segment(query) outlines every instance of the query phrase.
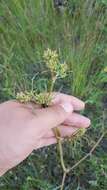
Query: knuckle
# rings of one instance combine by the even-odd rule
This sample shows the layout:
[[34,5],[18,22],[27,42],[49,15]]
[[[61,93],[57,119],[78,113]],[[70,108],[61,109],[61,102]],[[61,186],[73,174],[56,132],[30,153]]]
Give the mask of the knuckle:
[[54,107],[53,110],[55,117],[57,120],[60,120],[64,118],[64,113],[61,107],[62,106],[56,106],[58,107]]

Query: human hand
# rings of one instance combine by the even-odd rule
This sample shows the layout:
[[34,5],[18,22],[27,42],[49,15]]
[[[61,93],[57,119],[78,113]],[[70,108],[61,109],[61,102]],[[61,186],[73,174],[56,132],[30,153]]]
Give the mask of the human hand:
[[22,161],[35,149],[46,146],[56,143],[56,139],[52,130],[52,128],[57,127],[60,129],[61,136],[63,137],[71,135],[76,131],[78,127],[86,128],[91,124],[89,119],[74,112],[74,111],[84,109],[84,103],[80,100],[74,97],[67,95],[59,93],[55,93],[55,99],[53,99],[51,106],[46,108],[41,108],[37,105],[32,103],[22,104],[16,101],[11,100],[0,104],[0,175],[3,175],[7,171],[18,164]]

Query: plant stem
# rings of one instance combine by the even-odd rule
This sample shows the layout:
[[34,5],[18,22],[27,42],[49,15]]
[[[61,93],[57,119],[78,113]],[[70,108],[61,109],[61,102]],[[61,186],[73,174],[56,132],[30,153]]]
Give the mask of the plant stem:
[[56,138],[57,140],[59,152],[61,165],[64,172],[67,173],[68,171],[68,170],[65,166],[63,154],[62,142],[62,138],[61,138],[59,129],[58,128],[54,128],[53,130]]
[[60,157],[61,164],[63,171],[67,173],[68,171],[68,170],[65,166],[63,154],[63,151],[61,139],[58,140],[58,145],[59,149]]
[[64,161],[63,151],[62,144],[62,140],[59,129],[57,127],[53,129],[55,136],[57,140],[59,152],[61,165],[63,171],[63,175],[62,182],[60,190],[63,190],[66,177],[66,176],[69,171],[70,170],[66,168]]
[[105,135],[106,134],[104,131],[98,140],[92,148],[89,153],[88,153],[75,164],[70,168],[69,169],[68,173],[69,172],[73,170],[81,163],[85,160],[90,156],[91,156],[94,151],[100,143]]
[[48,98],[47,102],[48,101],[51,95],[51,94],[54,90],[54,86],[57,79],[57,76],[53,76],[51,73],[51,79],[52,79],[50,88],[49,89],[48,95],[47,100]]
[[55,77],[52,77],[52,83],[50,89],[50,93],[53,91],[55,83],[57,79],[57,76],[53,76]]
[[[63,168],[63,177],[62,181],[61,190],[63,190],[65,179],[68,172],[68,170],[65,166],[63,154],[62,141],[62,140],[59,129],[57,127],[53,129],[53,131],[57,140],[59,152],[60,159],[62,170]],[[54,87],[54,85],[57,79],[57,74],[56,76],[52,75],[52,77],[51,75],[52,81],[49,92],[49,96],[47,97],[51,96],[51,92],[53,91]]]
[[106,133],[104,131],[98,140],[92,148],[89,153],[88,153],[75,164],[70,168],[65,170],[63,174],[62,182],[61,187],[61,189],[59,190],[63,190],[66,177],[67,173],[71,172],[73,170],[80,164],[90,156],[91,156],[94,151],[98,146],[104,137]]
[[65,172],[64,172],[62,180],[62,182],[60,190],[63,190],[64,188],[65,181],[67,173]]

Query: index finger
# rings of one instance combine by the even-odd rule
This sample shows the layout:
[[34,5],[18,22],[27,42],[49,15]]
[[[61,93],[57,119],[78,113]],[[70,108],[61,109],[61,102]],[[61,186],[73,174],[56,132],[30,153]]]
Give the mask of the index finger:
[[56,92],[54,94],[53,92],[53,97],[52,104],[57,104],[58,103],[59,104],[63,102],[66,102],[71,103],[75,111],[83,110],[85,107],[85,103],[81,100],[73,96],[61,93],[57,92],[59,93]]

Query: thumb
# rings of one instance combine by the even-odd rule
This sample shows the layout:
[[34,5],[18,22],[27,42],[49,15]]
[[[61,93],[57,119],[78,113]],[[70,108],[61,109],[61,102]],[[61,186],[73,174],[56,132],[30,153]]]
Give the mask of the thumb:
[[44,108],[37,110],[36,110],[35,114],[36,112],[36,116],[34,120],[35,120],[34,122],[34,126],[36,126],[36,125],[40,128],[44,130],[48,129],[53,128],[59,125],[65,121],[73,111],[73,107],[71,103],[66,103],[64,102],[58,105],[55,105],[50,107]]

